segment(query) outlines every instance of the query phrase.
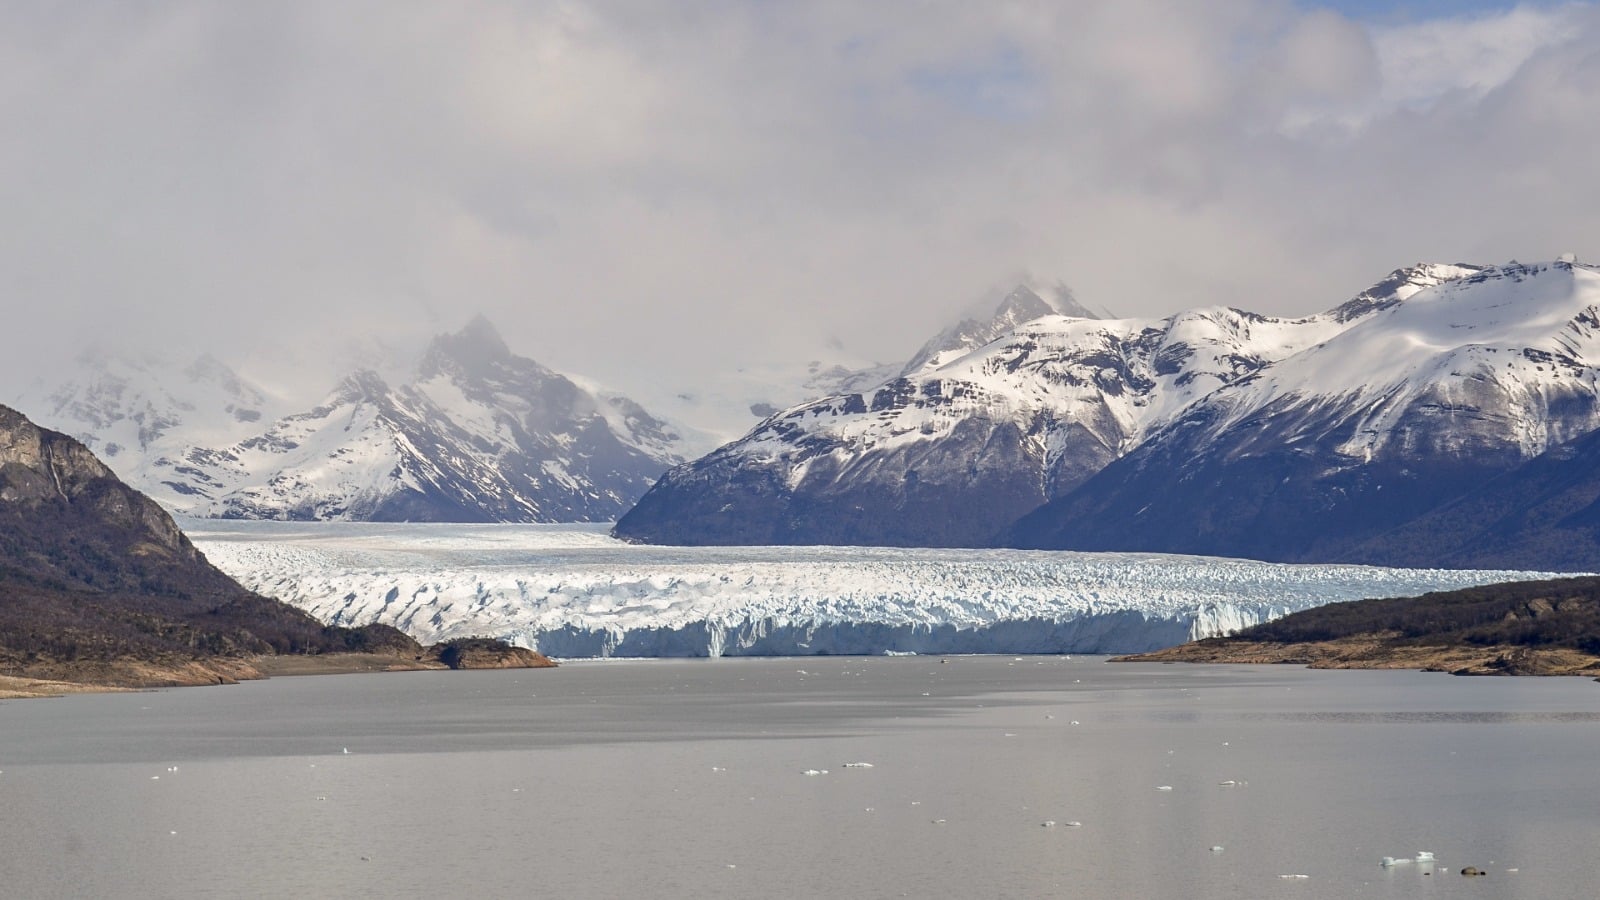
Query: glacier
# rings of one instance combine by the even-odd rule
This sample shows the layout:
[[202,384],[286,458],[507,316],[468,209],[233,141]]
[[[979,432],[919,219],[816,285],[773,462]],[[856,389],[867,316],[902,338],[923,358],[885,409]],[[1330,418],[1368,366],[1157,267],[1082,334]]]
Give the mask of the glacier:
[[1551,577],[1550,573],[1490,570],[1398,569],[1351,565],[1299,565],[1164,554],[816,546],[667,547],[629,544],[607,536],[607,525],[309,523],[181,519],[182,527],[211,562],[252,590],[290,603],[333,625],[393,624],[426,644],[472,635],[495,637],[559,658],[1006,653],[1133,653],[1226,633],[1305,608],[1342,600],[1414,594],[1512,580]]

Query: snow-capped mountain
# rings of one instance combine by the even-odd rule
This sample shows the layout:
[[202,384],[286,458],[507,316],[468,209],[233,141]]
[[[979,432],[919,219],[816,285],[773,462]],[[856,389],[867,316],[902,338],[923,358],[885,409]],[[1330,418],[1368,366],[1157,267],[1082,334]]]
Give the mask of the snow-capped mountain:
[[[773,415],[742,439],[670,472],[618,523],[617,534],[625,539],[672,543],[811,543],[958,546],[988,546],[1023,514],[1070,492],[1201,399],[1324,342],[1435,285],[1475,274],[1475,267],[1423,265],[1394,273],[1381,284],[1326,314],[1284,320],[1221,307],[1190,310],[1161,320],[1100,320],[1059,293],[1048,303],[1034,290],[1020,289],[1005,296],[988,323],[968,322],[935,339],[904,368],[902,376],[871,391],[841,393]],[[1041,315],[1018,326],[1016,320],[1037,312]]]
[[186,362],[160,356],[133,356],[98,348],[85,352],[64,373],[67,379],[53,384],[40,379],[7,400],[29,411],[44,426],[69,434],[89,447],[128,483],[171,508],[183,496],[162,483],[174,479],[173,468],[191,445],[224,445],[249,437],[289,408],[285,400],[253,384],[208,354]]
[[[864,359],[835,345],[818,348],[811,360],[775,360],[741,366],[696,383],[667,382],[630,388],[636,399],[674,425],[684,438],[683,450],[685,457],[698,457],[744,435],[770,415],[801,402],[835,394],[872,389],[897,376],[900,364],[885,364]],[[580,382],[601,395],[607,391],[595,384]]]
[[210,356],[182,366],[157,359],[87,353],[64,385],[34,387],[21,398],[47,425],[80,437],[128,481],[172,510],[188,515],[248,518],[498,521],[581,521],[613,519],[684,453],[678,432],[623,396],[589,390],[529,359],[513,355],[488,321],[478,318],[457,333],[439,336],[409,364],[394,361],[387,376],[365,367],[349,375],[318,403],[285,400],[253,385]]
[[1215,553],[1278,560],[1365,558],[1374,552],[1355,549],[1521,465],[1548,450],[1600,428],[1600,269],[1560,262],[1458,271],[1453,277],[1388,304],[1375,304],[1336,336],[1204,396],[1077,490],[1021,520],[1010,537],[1021,546]]
[[[1094,319],[1101,317],[1079,304],[1068,287],[1060,283],[1050,285],[1022,282],[996,300],[991,296],[979,301],[962,319],[928,341],[897,373],[902,377],[938,367],[997,340],[1024,324],[1049,315]],[[874,385],[840,385],[841,392],[878,386]]]
[[225,447],[190,447],[178,458],[160,462],[171,474],[164,486],[184,496],[173,504],[187,514],[231,518],[409,521],[586,521],[611,519],[630,504],[662,470],[677,460],[677,434],[637,405],[621,397],[600,398],[536,362],[512,354],[490,323],[479,317],[459,332],[434,339],[409,383],[392,385],[370,369],[351,374],[315,409],[280,418],[264,431]]

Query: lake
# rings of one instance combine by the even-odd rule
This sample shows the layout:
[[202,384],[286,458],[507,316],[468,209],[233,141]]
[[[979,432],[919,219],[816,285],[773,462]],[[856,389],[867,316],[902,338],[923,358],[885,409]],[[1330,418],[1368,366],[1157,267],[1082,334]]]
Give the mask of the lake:
[[[473,896],[652,897],[1418,897],[1551,898],[1592,896],[1599,881],[1600,685],[1581,679],[1471,679],[1412,672],[1317,672],[1288,667],[1184,666],[1109,663],[1100,658],[974,656],[744,659],[576,662],[554,670],[407,673],[289,678],[233,686],[0,702],[0,884],[6,897],[373,897]],[[1456,873],[1470,864],[1490,873],[1471,880]],[[1435,865],[1408,861],[1421,850],[1436,854]]]

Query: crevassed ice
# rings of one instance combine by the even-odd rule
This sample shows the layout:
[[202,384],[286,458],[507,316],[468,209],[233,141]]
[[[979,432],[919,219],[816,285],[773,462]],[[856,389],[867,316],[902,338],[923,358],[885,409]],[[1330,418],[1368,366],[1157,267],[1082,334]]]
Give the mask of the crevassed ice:
[[1146,554],[839,547],[755,547],[691,548],[630,545],[607,538],[604,525],[397,525],[187,520],[184,527],[211,561],[253,590],[285,600],[332,624],[393,624],[425,643],[477,635],[496,636],[559,657],[621,657],[919,653],[1135,653],[1229,632],[1303,608],[1341,600],[1401,595],[1523,578],[1549,577],[1549,573],[1457,570],[1413,570],[1341,565],[1282,565],[1243,560]]

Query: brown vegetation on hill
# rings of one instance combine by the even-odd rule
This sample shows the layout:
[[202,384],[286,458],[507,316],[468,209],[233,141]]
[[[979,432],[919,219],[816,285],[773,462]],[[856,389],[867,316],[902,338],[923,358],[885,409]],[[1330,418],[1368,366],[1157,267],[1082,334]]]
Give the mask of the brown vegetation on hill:
[[37,427],[15,411],[0,405],[0,677],[137,687],[217,683],[264,676],[258,660],[278,655],[323,656],[349,654],[394,661],[388,668],[429,668],[550,664],[542,656],[492,641],[426,648],[396,629],[382,624],[351,628],[324,625],[298,609],[248,591],[211,565],[156,503],[125,485],[80,443],[64,435]]
[[1241,663],[1293,663],[1319,668],[1421,668],[1464,674],[1600,674],[1600,577],[1577,577],[1544,581],[1506,583],[1405,598],[1372,599],[1330,604],[1249,628],[1233,636],[1208,639],[1124,660]]

